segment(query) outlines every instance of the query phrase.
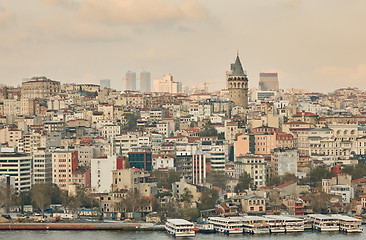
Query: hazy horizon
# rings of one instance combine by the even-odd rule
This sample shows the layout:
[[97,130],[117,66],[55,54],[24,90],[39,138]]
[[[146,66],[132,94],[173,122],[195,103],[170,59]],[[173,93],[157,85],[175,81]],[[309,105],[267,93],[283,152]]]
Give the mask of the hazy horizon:
[[40,75],[66,83],[98,83],[102,79],[110,79],[112,88],[124,90],[124,83],[121,79],[128,70],[139,72],[145,70],[151,72],[152,80],[171,73],[176,81],[180,81],[187,86],[196,86],[200,82],[213,82],[208,88],[212,90],[225,87],[225,72],[234,61],[238,49],[243,66],[248,74],[250,88],[258,88],[259,72],[279,72],[280,88],[304,88],[314,91],[329,92],[341,87],[351,87],[366,88],[366,64],[364,43],[366,39],[364,28],[366,17],[363,11],[366,7],[366,1],[358,0],[349,1],[339,0],[263,0],[259,1],[237,0],[217,1],[213,0],[28,0],[0,0],[0,30],[2,34],[0,41],[0,83],[15,86],[21,83],[22,79]]

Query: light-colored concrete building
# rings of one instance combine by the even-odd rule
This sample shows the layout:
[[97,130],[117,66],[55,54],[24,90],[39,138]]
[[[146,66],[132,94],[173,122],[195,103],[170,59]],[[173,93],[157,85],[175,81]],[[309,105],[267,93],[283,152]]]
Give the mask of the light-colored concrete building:
[[252,180],[251,187],[260,187],[265,186],[266,182],[266,163],[264,157],[260,155],[256,155],[248,154],[249,155],[244,155],[237,157],[235,162],[234,163],[235,174],[234,177],[238,179],[241,174],[245,172],[251,176]]
[[24,82],[22,84],[21,91],[21,95],[22,99],[42,98],[46,98],[51,96],[60,92],[61,89],[60,82],[51,80],[43,76],[39,77],[32,77],[30,81]]
[[61,190],[68,190],[69,185],[73,184],[72,183],[72,173],[77,169],[78,165],[78,152],[76,151],[59,151],[57,152],[53,152],[52,155],[52,182],[58,186]]
[[15,179],[15,191],[25,191],[30,190],[31,186],[31,168],[32,156],[22,153],[17,152],[15,148],[1,148],[0,157],[0,175],[9,175]]
[[52,153],[47,151],[45,148],[38,148],[37,150],[33,152],[33,184],[34,184],[38,182],[43,182],[52,183]]
[[107,193],[111,191],[112,190],[113,176],[112,171],[117,169],[117,157],[114,155],[108,155],[110,156],[105,156],[97,158],[91,160],[91,187],[94,193]]

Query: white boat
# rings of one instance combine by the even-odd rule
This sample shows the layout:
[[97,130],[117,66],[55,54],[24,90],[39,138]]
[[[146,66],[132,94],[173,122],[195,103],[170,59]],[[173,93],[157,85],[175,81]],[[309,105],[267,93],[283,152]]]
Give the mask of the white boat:
[[285,229],[286,229],[286,233],[297,232],[303,232],[304,230],[304,219],[294,217],[290,216],[286,216],[282,215],[281,218],[284,219]]
[[242,216],[241,219],[243,226],[244,233],[259,234],[271,233],[270,232],[269,225],[267,222],[268,219],[263,217],[257,216]]
[[280,218],[277,217],[277,215],[264,215],[263,218],[264,216],[267,220],[266,219],[267,224],[268,222],[269,228],[270,233],[285,233],[285,227],[284,220]]
[[242,234],[243,232],[242,224],[236,219],[227,218],[223,217],[209,217],[207,221],[208,223],[213,224],[214,228],[217,232],[228,234]]
[[339,220],[335,217],[329,216],[331,215],[313,214],[309,214],[308,216],[311,221],[312,219],[313,229],[314,229],[318,231],[339,231]]
[[361,233],[363,230],[361,226],[362,222],[362,220],[356,218],[343,215],[331,215],[334,217],[338,219],[339,221],[339,230],[348,233]]
[[176,237],[195,237],[194,224],[186,220],[182,219],[168,219],[165,225],[165,228],[168,233]]
[[310,219],[306,216],[297,216],[297,218],[299,218],[303,220],[304,222],[304,230],[311,230],[312,228],[312,220]]

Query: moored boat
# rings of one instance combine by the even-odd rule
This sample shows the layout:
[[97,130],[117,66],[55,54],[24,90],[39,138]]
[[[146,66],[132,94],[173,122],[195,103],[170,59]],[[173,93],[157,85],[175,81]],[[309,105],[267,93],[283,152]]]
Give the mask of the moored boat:
[[218,232],[224,233],[227,234],[234,234],[243,233],[243,230],[242,225],[239,220],[229,218],[221,217],[209,217],[207,222],[213,225],[215,230]]
[[195,228],[196,232],[202,233],[205,234],[216,233],[216,231],[213,224],[206,223],[198,224],[199,223],[195,224]]
[[168,233],[176,237],[195,237],[194,224],[186,220],[182,219],[168,219],[165,225],[165,228]]
[[263,234],[268,233],[270,232],[269,228],[269,224],[267,223],[267,219],[263,217],[257,216],[242,216],[241,219],[243,226],[244,233],[259,234]]
[[333,215],[333,217],[337,218],[339,221],[339,230],[348,233],[361,233],[363,230],[361,226],[362,222],[362,220],[353,217],[341,215]]
[[269,227],[269,232],[272,233],[285,233],[285,227],[284,220],[280,218],[277,217],[277,215],[264,215],[263,217],[267,218],[266,222],[268,223]]
[[328,231],[326,232],[333,231],[339,231],[339,220],[335,217],[330,216],[330,215],[315,214],[311,214],[307,217],[312,221],[313,229],[315,230],[323,232],[324,231]]

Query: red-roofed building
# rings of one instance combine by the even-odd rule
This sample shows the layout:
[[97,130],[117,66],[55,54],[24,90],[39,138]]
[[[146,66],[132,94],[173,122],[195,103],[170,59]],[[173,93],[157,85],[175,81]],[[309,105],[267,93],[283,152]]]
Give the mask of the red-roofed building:
[[295,121],[300,121],[305,122],[310,124],[314,124],[318,123],[319,117],[319,115],[310,112],[306,112],[305,111],[301,112],[298,112],[292,116],[292,119]]

